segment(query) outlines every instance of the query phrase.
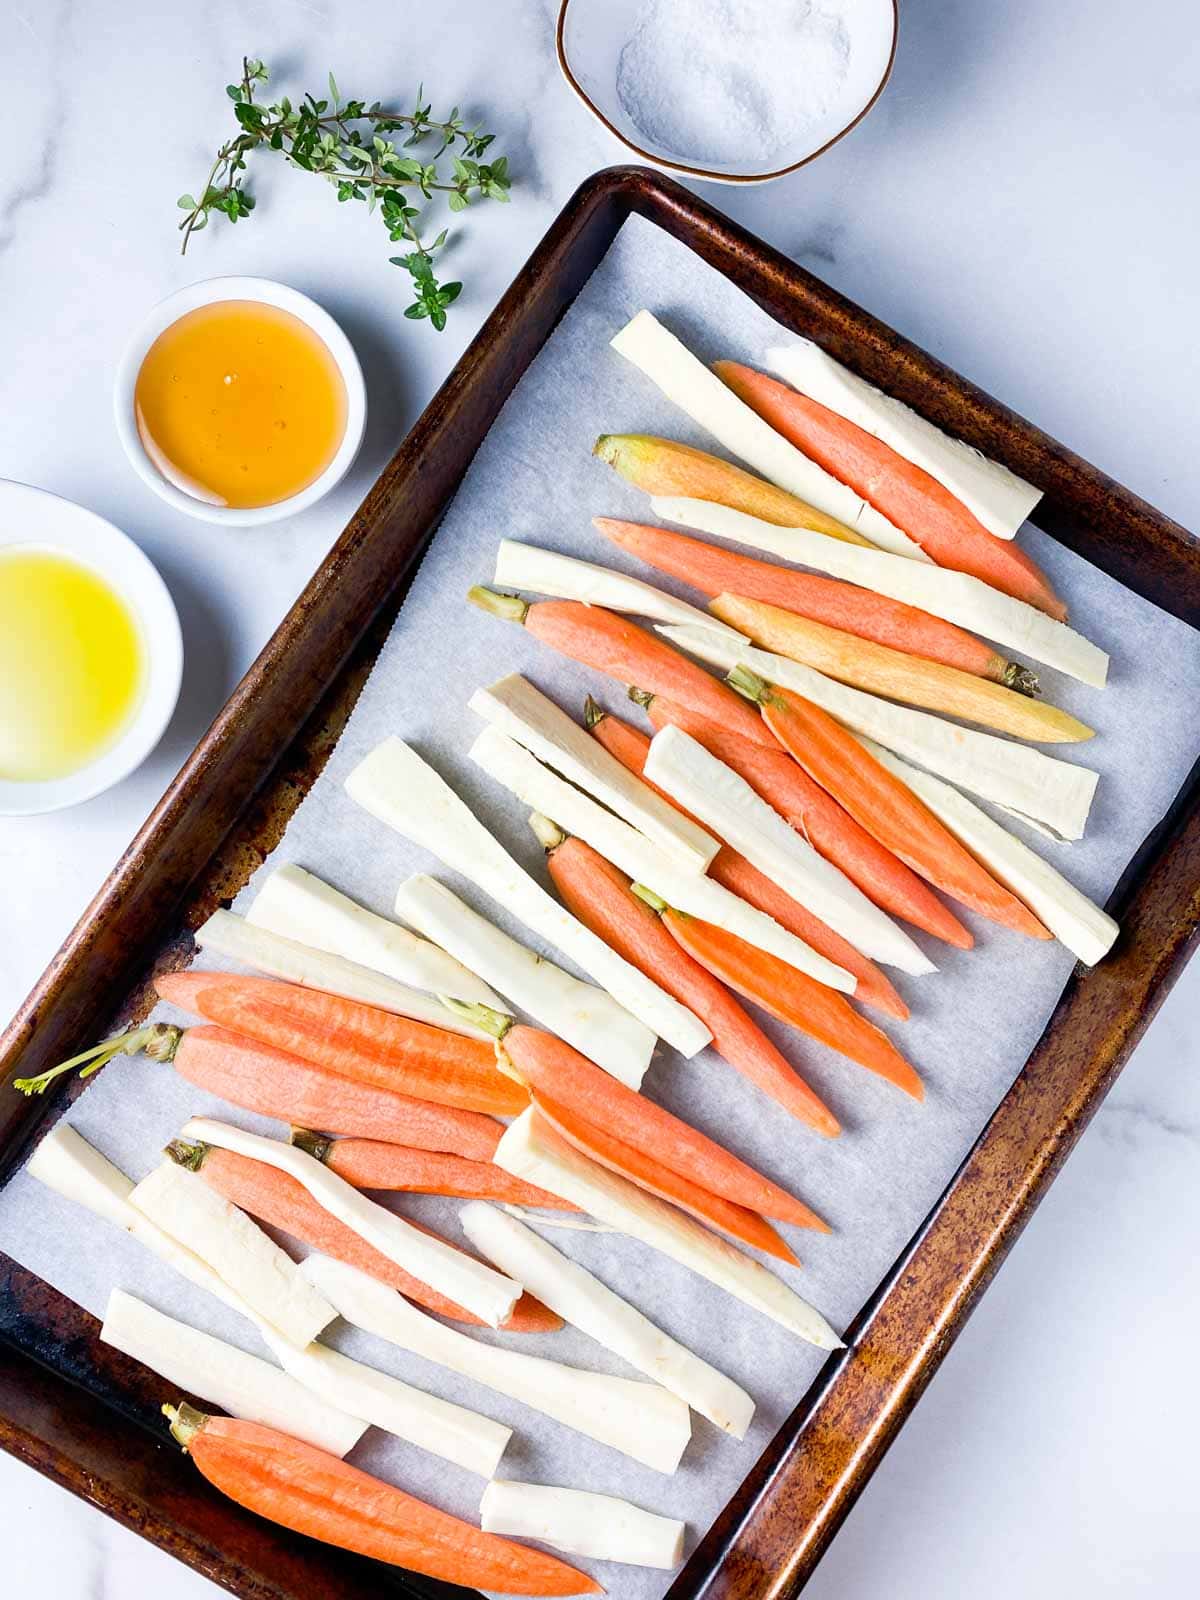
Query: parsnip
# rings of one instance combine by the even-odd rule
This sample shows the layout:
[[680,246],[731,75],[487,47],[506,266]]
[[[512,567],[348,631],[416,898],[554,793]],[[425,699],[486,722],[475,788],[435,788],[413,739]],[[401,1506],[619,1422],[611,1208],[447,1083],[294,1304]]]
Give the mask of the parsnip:
[[[857,980],[752,906],[707,877],[687,872],[629,825],[559,777],[498,730],[491,727],[478,736],[470,752],[473,761],[525,803],[585,841],[628,876],[654,890],[673,908],[713,922],[831,987],[853,994]],[[747,647],[733,647],[740,658]]]
[[653,1379],[735,1438],[743,1439],[754,1414],[754,1402],[742,1388],[654,1325],[647,1317],[581,1266],[562,1254],[514,1215],[477,1200],[461,1208],[460,1221],[467,1238],[483,1254],[564,1319],[646,1376]]
[[672,401],[725,448],[774,483],[879,547],[924,563],[927,559],[918,545],[851,490],[802,453],[765,422],[645,309],[641,311],[611,341],[612,347],[638,367]]
[[661,630],[678,647],[726,671],[741,663],[770,683],[802,694],[856,733],[870,737],[899,755],[987,799],[1047,824],[1065,839],[1082,838],[1099,776],[1095,771],[978,730],[967,729],[930,714],[894,704],[832,680],[791,660],[752,648],[731,652],[723,639],[707,630],[665,628]]
[[515,940],[464,903],[440,882],[426,875],[414,875],[400,886],[394,903],[397,916],[480,972],[514,1005],[572,1044],[575,1048],[630,1087],[638,1088],[650,1063],[656,1036],[614,1001],[607,992],[577,978]]
[[[570,781],[587,792],[693,871],[704,872],[719,849],[717,841],[667,803],[599,744],[582,727],[520,675],[515,674],[473,694],[469,708]],[[706,614],[689,607],[700,625],[705,625]]]
[[674,1473],[690,1437],[690,1418],[687,1406],[660,1386],[582,1370],[506,1348],[485,1345],[428,1317],[387,1287],[352,1266],[316,1254],[305,1261],[305,1275],[333,1299],[341,1315],[356,1326],[524,1404],[661,1472]]
[[430,851],[447,866],[458,871],[575,962],[641,1022],[688,1057],[697,1053],[712,1037],[702,1022],[576,920],[510,856],[438,774],[399,738],[390,738],[375,748],[345,780],[346,792],[371,815]]
[[590,1558],[671,1570],[682,1561],[685,1523],[651,1513],[619,1498],[580,1490],[495,1479],[486,1487],[480,1503],[480,1526],[486,1532],[539,1541],[566,1552]]

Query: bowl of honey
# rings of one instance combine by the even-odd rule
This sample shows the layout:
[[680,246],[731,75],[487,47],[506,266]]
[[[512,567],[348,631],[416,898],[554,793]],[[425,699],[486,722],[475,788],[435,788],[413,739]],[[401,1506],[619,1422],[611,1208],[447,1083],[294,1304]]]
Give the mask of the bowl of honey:
[[106,520],[69,500],[30,486],[0,479],[0,816],[32,815],[56,810],[94,797],[133,771],[158,743],[176,706],[182,674],[182,640],[175,605],[157,570],[132,540]]
[[360,447],[366,422],[366,388],[353,346],[335,320],[310,298],[285,285],[252,276],[204,280],[181,289],[155,307],[129,343],[119,367],[114,396],[117,428],[127,455],[142,479],[174,508],[205,521],[243,526],[262,524],[293,515],[316,503],[345,477]]

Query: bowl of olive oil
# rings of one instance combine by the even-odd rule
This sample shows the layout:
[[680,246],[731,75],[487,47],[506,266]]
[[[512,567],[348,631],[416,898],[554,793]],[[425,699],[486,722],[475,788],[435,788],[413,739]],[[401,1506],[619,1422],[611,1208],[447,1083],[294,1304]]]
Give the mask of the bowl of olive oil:
[[118,432],[134,469],[152,489],[177,509],[207,521],[235,525],[256,525],[296,514],[326,495],[347,473],[361,445],[366,415],[365,387],[354,349],[336,321],[305,294],[267,279],[229,276],[188,285],[157,305],[126,347],[113,395]]
[[0,816],[28,815],[60,809],[97,795],[136,768],[160,739],[178,699],[182,668],[182,638],[173,602],[156,569],[129,538],[104,519],[70,501],[26,485],[0,480]]

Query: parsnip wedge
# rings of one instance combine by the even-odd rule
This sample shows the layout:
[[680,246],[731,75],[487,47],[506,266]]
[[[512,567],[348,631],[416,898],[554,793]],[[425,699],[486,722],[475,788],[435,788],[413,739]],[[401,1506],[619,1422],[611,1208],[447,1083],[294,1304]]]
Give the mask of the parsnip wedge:
[[384,917],[371,912],[309,872],[290,863],[273,870],[258,891],[245,917],[251,924],[333,954],[433,995],[442,995],[503,1010],[503,1001],[482,980],[445,952]]
[[752,648],[732,652],[712,630],[664,628],[659,630],[682,649],[726,671],[741,663],[772,684],[791,689],[817,704],[857,734],[868,736],[900,756],[989,800],[1047,824],[1066,840],[1082,837],[1099,776],[1094,770],[1054,758],[1030,747],[952,723],[931,714],[898,705],[830,679],[796,662]]
[[882,392],[842,366],[811,340],[800,338],[790,345],[769,347],[765,357],[766,368],[805,395],[871,434],[943,485],[995,536],[1011,540],[1042,497],[1042,492],[962,440],[949,435],[893,397]]
[[467,1036],[485,1038],[483,1031],[468,1023],[437,998],[356,963],[256,925],[227,910],[216,910],[194,935],[198,948],[211,950],[272,977],[344,997]]
[[745,780],[682,730],[668,725],[653,737],[645,768],[647,777],[711,826],[734,849],[863,954],[916,976],[932,972],[935,966],[913,940],[834,865],[819,854]]
[[[582,839],[630,877],[652,889],[673,908],[714,923],[778,957],[827,986],[852,994],[857,983],[853,975],[831,962],[774,921],[708,877],[686,871],[632,827],[555,774],[496,728],[489,728],[479,735],[469,753],[473,761],[530,807]],[[747,648],[734,645],[734,653],[740,658]]]
[[631,1088],[640,1088],[657,1037],[602,990],[577,978],[518,942],[459,899],[450,889],[428,875],[414,875],[400,886],[394,903],[397,916],[480,972],[511,1002]]
[[806,566],[918,608],[981,635],[1024,658],[1032,658],[1095,688],[1105,686],[1109,659],[1106,653],[1072,628],[971,575],[932,565],[915,565],[884,552],[839,543],[802,528],[782,528],[730,508],[705,501],[678,497],[653,497],[652,506],[656,516],[706,534],[753,548],[794,564]]
[[307,1259],[303,1269],[314,1285],[333,1298],[340,1314],[353,1325],[522,1403],[661,1472],[674,1473],[690,1437],[690,1416],[686,1404],[657,1385],[585,1371],[510,1349],[482,1344],[428,1317],[384,1285],[348,1264],[315,1254]]
[[498,587],[531,592],[579,602],[662,622],[697,623],[733,633],[737,631],[701,610],[648,583],[601,564],[593,563],[508,538],[499,542],[493,580]]
[[284,1342],[302,1349],[335,1318],[335,1310],[300,1274],[294,1262],[257,1223],[190,1172],[168,1159],[155,1168],[130,1194],[130,1204],[201,1259],[251,1307],[257,1318],[275,1330]]
[[[101,1340],[148,1367],[171,1384],[212,1403],[233,1416],[284,1432],[343,1458],[365,1432],[367,1421],[320,1397],[286,1371],[165,1314],[120,1289],[112,1289],[100,1333]],[[294,1354],[292,1347],[279,1340],[280,1353]]]
[[811,460],[765,422],[649,312],[642,309],[611,341],[612,347],[645,374],[672,401],[725,448],[774,483],[854,531],[878,547],[924,563],[927,559],[917,544],[849,488]]
[[448,867],[459,872],[577,964],[641,1022],[687,1057],[695,1055],[712,1037],[702,1022],[576,920],[511,857],[439,775],[400,739],[393,737],[380,744],[351,772],[344,785],[352,799],[380,821],[431,852]]
[[754,1414],[754,1401],[741,1387],[665,1333],[604,1283],[560,1252],[513,1215],[479,1200],[462,1207],[459,1220],[467,1237],[479,1251],[567,1321],[646,1376],[651,1378],[733,1437],[743,1439]]
[[1040,856],[952,786],[909,764],[869,739],[860,740],[873,756],[901,778],[984,866],[1027,905],[1060,942],[1088,966],[1094,965],[1109,952],[1119,932],[1119,925]]
[[316,1341],[300,1351],[276,1341],[268,1341],[285,1371],[316,1396],[371,1425],[483,1477],[492,1478],[514,1430],[472,1410],[428,1393]]
[[480,1526],[485,1532],[538,1541],[563,1551],[584,1557],[669,1570],[677,1566],[683,1558],[685,1523],[650,1513],[622,1499],[588,1491],[494,1479],[485,1489],[480,1504]]
[[[533,755],[628,822],[692,871],[704,872],[719,849],[719,842],[665,801],[592,738],[577,722],[520,675],[514,674],[474,693],[468,706],[487,723],[501,730]],[[705,625],[705,613],[695,612],[700,625]],[[741,644],[745,636],[734,635]]]
[[[521,1292],[520,1286],[483,1264],[418,1229],[393,1212],[367,1198],[321,1162],[298,1147],[256,1135],[209,1118],[193,1118],[185,1127],[180,1138],[227,1149],[275,1167],[299,1181],[322,1207],[405,1270],[495,1328],[507,1320]],[[198,1176],[195,1183],[208,1190]]]
[[492,1159],[504,1170],[533,1182],[676,1261],[819,1348],[830,1350],[841,1348],[843,1344],[823,1316],[762,1265],[684,1213],[596,1163],[566,1143],[530,1108],[509,1126]]

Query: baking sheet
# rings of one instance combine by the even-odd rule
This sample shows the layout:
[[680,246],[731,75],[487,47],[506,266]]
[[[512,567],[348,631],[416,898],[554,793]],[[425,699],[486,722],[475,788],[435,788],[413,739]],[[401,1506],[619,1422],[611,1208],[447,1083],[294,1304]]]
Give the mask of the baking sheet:
[[[428,869],[529,943],[529,935],[471,888],[357,810],[341,791],[341,778],[381,737],[401,733],[486,817],[498,837],[535,873],[542,868],[521,807],[473,768],[466,755],[478,725],[465,703],[475,686],[518,669],[576,714],[589,691],[619,714],[641,719],[613,684],[547,653],[520,629],[474,612],[462,599],[471,582],[490,581],[495,540],[506,534],[637,570],[589,528],[591,514],[646,517],[646,501],[588,454],[602,431],[658,432],[706,446],[710,444],[606,343],[634,310],[648,305],[701,355],[755,361],[780,330],[725,279],[652,224],[633,217],[512,396],[462,484],[328,768],[296,815],[273,861],[296,860],[385,914],[401,877]],[[888,1030],[925,1075],[924,1107],[808,1042],[768,1025],[844,1121],[843,1138],[825,1144],[764,1102],[708,1051],[687,1064],[662,1048],[647,1083],[657,1097],[817,1205],[835,1229],[827,1238],[789,1231],[806,1268],[784,1274],[840,1327],[854,1315],[939,1194],[1036,1041],[1073,963],[1067,951],[1019,939],[967,915],[979,942],[971,954],[926,945],[943,970],[936,977],[897,980],[913,1008],[911,1022]],[[345,1351],[511,1424],[517,1430],[500,1475],[614,1492],[689,1523],[689,1551],[817,1372],[822,1355],[659,1256],[620,1236],[552,1230],[546,1235],[751,1392],[759,1405],[751,1435],[739,1445],[699,1419],[681,1470],[669,1480],[479,1387],[347,1329],[333,1336]],[[1097,728],[1100,737],[1074,754],[1104,775],[1084,842],[1065,847],[1030,836],[1084,890],[1102,902],[1140,841],[1164,813],[1195,757],[1191,733],[1200,678],[1200,637],[1029,528],[1021,539],[1066,597],[1077,626],[1114,655],[1111,687],[1100,694],[1043,671],[1046,693]],[[0,1248],[99,1316],[114,1284],[245,1348],[256,1348],[254,1332],[120,1235],[18,1174],[0,1197]],[[69,1121],[135,1178],[189,1115],[205,1112],[263,1131],[279,1130],[199,1094],[166,1068],[138,1059],[108,1068],[70,1109]],[[352,1459],[455,1513],[474,1519],[482,1482],[429,1455],[372,1431]],[[624,1369],[570,1329],[551,1336],[503,1341],[598,1371]],[[585,1562],[612,1594],[650,1600],[667,1589],[672,1575]],[[398,1203],[457,1239],[456,1203],[423,1197]]]

